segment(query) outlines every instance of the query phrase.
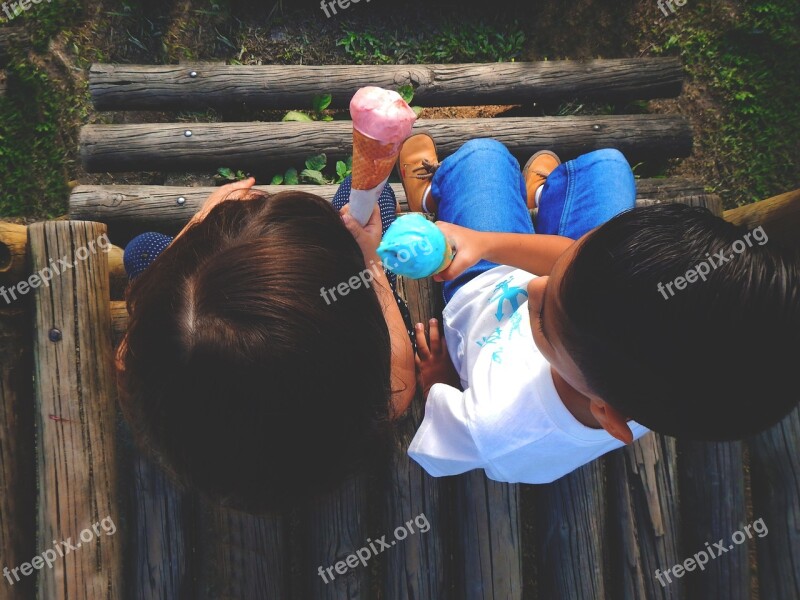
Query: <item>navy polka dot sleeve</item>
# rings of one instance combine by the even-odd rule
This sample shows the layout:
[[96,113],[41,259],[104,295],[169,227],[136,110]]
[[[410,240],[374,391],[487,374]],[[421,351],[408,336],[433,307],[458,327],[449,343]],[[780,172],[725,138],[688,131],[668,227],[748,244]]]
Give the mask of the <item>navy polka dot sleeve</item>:
[[140,235],[129,242],[124,251],[124,264],[127,275],[131,280],[137,277],[146,270],[149,265],[154,261],[156,257],[168,247],[174,238],[157,232],[149,232]]

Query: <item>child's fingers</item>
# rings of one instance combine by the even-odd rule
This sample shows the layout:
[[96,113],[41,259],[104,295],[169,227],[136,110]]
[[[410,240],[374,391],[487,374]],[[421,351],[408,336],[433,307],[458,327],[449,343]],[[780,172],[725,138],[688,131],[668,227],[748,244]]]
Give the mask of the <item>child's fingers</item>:
[[441,351],[440,333],[439,330],[438,323],[436,319],[430,319],[429,324],[430,352],[434,355],[438,355]]
[[423,323],[416,323],[416,331],[417,349],[418,357],[422,360],[427,360],[432,356],[426,338]]

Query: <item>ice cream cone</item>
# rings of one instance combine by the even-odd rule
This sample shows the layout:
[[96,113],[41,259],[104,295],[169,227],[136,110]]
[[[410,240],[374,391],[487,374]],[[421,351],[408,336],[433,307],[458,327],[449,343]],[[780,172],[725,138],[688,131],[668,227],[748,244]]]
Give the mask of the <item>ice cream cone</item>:
[[385,181],[389,176],[395,164],[402,144],[384,142],[371,138],[354,128],[353,130],[352,189],[361,190],[371,190]]
[[431,275],[435,275],[443,271],[449,267],[453,260],[455,255],[455,252],[449,240],[445,240],[445,248],[441,264],[437,268]]

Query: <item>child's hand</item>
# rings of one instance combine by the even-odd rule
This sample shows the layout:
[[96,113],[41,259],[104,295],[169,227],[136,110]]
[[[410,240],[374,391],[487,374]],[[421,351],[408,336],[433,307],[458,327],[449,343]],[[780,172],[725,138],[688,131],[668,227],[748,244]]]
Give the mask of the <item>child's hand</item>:
[[433,276],[435,281],[448,281],[454,279],[470,267],[478,263],[483,257],[484,251],[485,234],[471,229],[445,222],[439,221],[435,223],[454,247],[455,256],[448,268]]
[[189,228],[203,221],[217,205],[228,200],[239,200],[247,198],[251,189],[255,183],[255,178],[251,177],[248,179],[227,184],[216,189],[207,199],[201,208],[174,239],[173,242],[183,235]]
[[382,238],[382,226],[379,206],[376,204],[367,224],[362,227],[360,223],[350,215],[350,208],[348,203],[340,211],[343,221],[346,227],[351,233],[361,249],[365,259],[375,258],[377,248]]
[[431,388],[435,383],[443,383],[461,389],[460,378],[453,365],[447,350],[446,341],[440,333],[437,319],[431,319],[429,333],[430,345],[426,339],[423,323],[416,324],[416,334],[418,353],[416,357],[416,363],[420,379],[419,384],[423,391],[423,395],[426,399]]

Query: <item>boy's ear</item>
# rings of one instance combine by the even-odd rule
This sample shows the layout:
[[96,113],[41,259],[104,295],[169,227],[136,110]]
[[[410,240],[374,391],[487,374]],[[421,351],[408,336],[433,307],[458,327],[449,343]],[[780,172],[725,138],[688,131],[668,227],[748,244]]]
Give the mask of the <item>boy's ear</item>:
[[633,435],[631,430],[627,423],[627,419],[616,410],[604,401],[593,397],[590,401],[590,409],[592,414],[602,427],[612,436],[627,445],[633,443]]

